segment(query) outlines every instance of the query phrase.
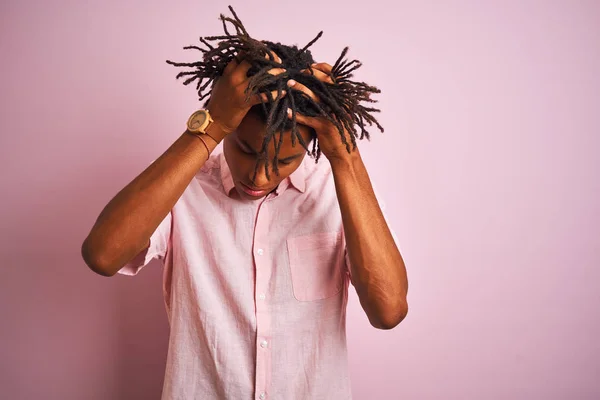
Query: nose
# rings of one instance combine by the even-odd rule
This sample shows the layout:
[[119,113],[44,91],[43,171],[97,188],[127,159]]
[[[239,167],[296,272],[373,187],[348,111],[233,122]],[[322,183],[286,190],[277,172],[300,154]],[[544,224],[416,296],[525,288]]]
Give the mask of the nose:
[[[258,169],[255,176],[255,170],[254,166],[251,168],[249,176],[249,181],[254,187],[259,188],[264,188],[269,186],[270,181],[267,177],[265,170],[265,166],[262,162],[258,164]],[[270,175],[274,172],[270,171]]]

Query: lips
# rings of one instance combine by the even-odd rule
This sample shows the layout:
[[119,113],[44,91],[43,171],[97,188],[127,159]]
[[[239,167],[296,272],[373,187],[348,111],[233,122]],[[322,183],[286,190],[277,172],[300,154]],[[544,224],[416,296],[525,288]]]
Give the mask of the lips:
[[260,189],[254,188],[243,183],[241,183],[241,187],[244,192],[249,195],[253,197],[259,197],[264,195],[268,193],[268,189]]

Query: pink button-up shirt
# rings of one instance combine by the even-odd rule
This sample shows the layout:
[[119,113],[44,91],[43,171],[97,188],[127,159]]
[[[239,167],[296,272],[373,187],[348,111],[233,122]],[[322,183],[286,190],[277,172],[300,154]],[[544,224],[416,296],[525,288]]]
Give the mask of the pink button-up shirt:
[[330,165],[324,157],[317,163],[308,156],[296,171],[281,183],[276,191],[257,201],[242,201],[237,197],[229,169],[222,153],[214,153],[197,174],[171,211],[151,237],[149,247],[118,272],[127,275],[134,275],[156,257],[164,264],[164,298],[170,326],[170,337],[162,399],[217,399],[338,400],[351,398],[348,369],[345,324],[350,276],[341,216]]

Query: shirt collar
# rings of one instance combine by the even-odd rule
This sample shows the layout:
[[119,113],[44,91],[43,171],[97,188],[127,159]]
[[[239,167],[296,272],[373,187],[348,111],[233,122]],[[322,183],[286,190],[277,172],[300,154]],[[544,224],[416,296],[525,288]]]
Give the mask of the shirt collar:
[[[297,169],[288,177],[281,182],[275,192],[278,194],[283,193],[290,185],[302,193],[304,193],[306,189],[306,166],[305,168],[306,156],[305,158]],[[219,157],[221,178],[225,193],[229,196],[231,196],[232,189],[234,189],[234,184],[228,164],[223,153],[221,153],[217,156]]]

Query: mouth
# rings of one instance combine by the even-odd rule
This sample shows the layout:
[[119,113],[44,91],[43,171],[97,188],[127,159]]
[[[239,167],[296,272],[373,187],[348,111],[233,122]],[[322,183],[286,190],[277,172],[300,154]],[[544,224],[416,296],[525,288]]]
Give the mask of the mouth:
[[240,186],[243,191],[248,195],[252,197],[260,197],[266,195],[269,191],[269,189],[260,189],[254,188],[245,184],[241,182],[240,181]]

